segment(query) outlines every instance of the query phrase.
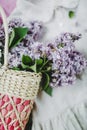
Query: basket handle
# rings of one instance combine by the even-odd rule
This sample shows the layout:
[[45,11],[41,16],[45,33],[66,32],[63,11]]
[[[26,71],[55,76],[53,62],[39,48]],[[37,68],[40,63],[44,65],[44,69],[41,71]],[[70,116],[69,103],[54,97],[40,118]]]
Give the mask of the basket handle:
[[1,6],[0,4],[0,12],[3,22],[3,24],[5,32],[5,41],[4,54],[4,67],[7,68],[8,64],[8,44],[9,40],[8,29],[8,25],[6,15],[2,7]]

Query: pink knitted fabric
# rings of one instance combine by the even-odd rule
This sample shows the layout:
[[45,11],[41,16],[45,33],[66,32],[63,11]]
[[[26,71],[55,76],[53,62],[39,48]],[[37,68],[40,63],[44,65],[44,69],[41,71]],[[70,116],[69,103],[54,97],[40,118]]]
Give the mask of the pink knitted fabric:
[[14,97],[11,97],[7,95],[0,94],[0,130],[24,130],[29,118],[29,116],[31,112],[32,106],[33,108],[33,101],[29,100],[25,100],[20,98],[17,98],[13,96]]
[[[7,16],[9,16],[14,9],[16,5],[16,1],[18,0],[0,0],[0,4],[3,8]],[[2,22],[1,17],[0,19],[0,25]]]

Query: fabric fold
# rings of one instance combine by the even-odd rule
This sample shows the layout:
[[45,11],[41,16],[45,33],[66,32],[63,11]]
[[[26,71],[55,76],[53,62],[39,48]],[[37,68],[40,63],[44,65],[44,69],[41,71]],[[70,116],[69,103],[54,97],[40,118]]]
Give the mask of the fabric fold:
[[29,20],[37,20],[45,22],[48,22],[51,18],[54,12],[54,0],[32,0],[34,1],[28,0],[18,0],[17,2],[17,6],[12,15],[10,16],[14,17],[18,17],[19,19],[19,17],[25,20],[26,20],[28,19],[28,15],[29,16]]
[[57,116],[53,118],[45,121],[46,122],[41,122],[37,123],[39,122],[34,122],[33,125],[32,130],[87,130],[87,102],[85,99],[85,101],[73,106],[73,107],[70,108],[70,107],[64,110],[63,112],[59,113],[59,115],[55,115]]
[[80,0],[55,0],[55,7],[58,7],[59,6],[71,9],[76,8],[79,4]]

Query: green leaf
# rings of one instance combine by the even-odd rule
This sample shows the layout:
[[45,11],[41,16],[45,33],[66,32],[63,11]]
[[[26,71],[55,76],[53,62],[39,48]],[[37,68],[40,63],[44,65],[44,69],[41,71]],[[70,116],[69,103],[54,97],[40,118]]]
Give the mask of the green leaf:
[[52,89],[49,85],[50,80],[50,76],[46,73],[43,73],[42,77],[42,81],[41,84],[42,88],[48,95],[52,96]]
[[48,67],[45,69],[41,70],[41,72],[46,72],[44,73],[49,72],[50,72],[52,68],[53,67],[48,66],[50,67]]
[[22,63],[22,68],[25,69],[32,70],[33,72],[37,72],[36,69],[36,62],[35,64],[30,66],[31,65],[26,65]]
[[36,63],[36,67],[37,73],[42,71],[41,70],[41,69],[43,65],[43,59],[37,59],[35,61]]
[[15,33],[13,29],[10,37],[9,46],[10,47],[13,40],[15,36]]
[[46,67],[49,62],[49,60],[47,59],[45,59],[40,69],[41,70],[42,70]]
[[36,69],[36,62],[35,62],[28,56],[23,55],[22,60],[22,65],[23,69],[29,69],[35,72],[37,72]]
[[22,61],[21,67],[22,66],[23,69],[29,69],[29,65],[25,65]]
[[43,60],[41,59],[36,59],[36,64],[38,65],[42,65],[43,64]]
[[16,67],[11,68],[14,70],[20,70],[20,68]]
[[43,89],[46,90],[49,85],[50,79],[49,75],[47,73],[43,73]]
[[22,57],[22,63],[26,65],[28,65],[32,63],[32,61],[31,57],[24,55]]
[[20,43],[20,41],[24,38],[28,31],[28,28],[24,28],[20,27],[18,28],[14,28],[11,34],[10,38],[9,47],[10,49],[14,47],[19,43]]
[[75,12],[73,11],[69,11],[69,18],[73,18],[75,16]]
[[28,68],[35,72],[37,72],[36,69],[36,64],[33,65]]
[[53,89],[49,86],[44,90],[48,95],[52,96],[52,93]]

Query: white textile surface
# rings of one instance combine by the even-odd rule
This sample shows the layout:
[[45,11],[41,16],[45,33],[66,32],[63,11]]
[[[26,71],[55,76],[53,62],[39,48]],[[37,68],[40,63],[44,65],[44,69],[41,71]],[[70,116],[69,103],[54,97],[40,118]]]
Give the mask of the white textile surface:
[[[83,75],[81,80],[77,80],[75,84],[70,86],[66,86],[59,88],[55,88],[53,91],[53,95],[52,97],[48,96],[45,92],[42,92],[38,97],[35,102],[35,107],[33,111],[33,125],[32,130],[87,130],[87,71],[85,71]],[[77,49],[84,53],[87,58],[87,0],[18,0],[16,9],[14,11],[10,18],[14,17],[19,18],[19,17],[26,21],[37,20],[44,22],[46,28],[46,32],[44,37],[43,40],[44,41],[50,40],[54,38],[62,32],[78,32],[82,33],[83,37],[76,45]],[[75,17],[71,20],[68,16],[68,11],[71,10],[71,9],[75,11]]]

